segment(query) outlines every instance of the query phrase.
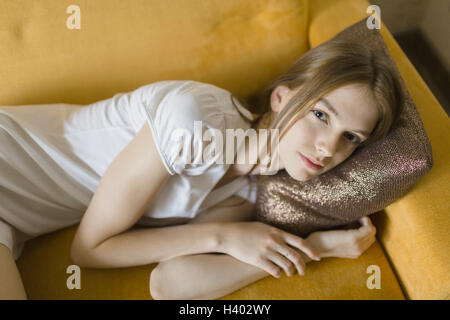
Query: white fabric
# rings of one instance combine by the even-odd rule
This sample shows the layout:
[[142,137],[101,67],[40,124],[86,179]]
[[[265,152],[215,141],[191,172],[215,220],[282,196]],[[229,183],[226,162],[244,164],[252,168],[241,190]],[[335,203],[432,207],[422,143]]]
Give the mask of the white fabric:
[[[152,226],[161,226],[187,222],[202,211],[234,194],[256,203],[256,188],[248,176],[239,177],[226,185],[211,191],[224,175],[231,164],[216,163],[216,158],[200,163],[195,163],[201,149],[201,139],[195,139],[194,120],[201,120],[203,133],[209,128],[219,129],[225,138],[225,129],[250,128],[252,116],[228,91],[207,83],[182,80],[167,80],[142,86],[130,92],[116,94],[111,98],[86,105],[64,104],[66,103],[0,107],[0,241],[11,249],[15,259],[19,257],[25,241],[37,236],[79,223],[94,193],[103,174],[113,159],[133,138],[146,122],[150,125],[159,152],[166,168],[171,175],[137,224]],[[183,128],[193,136],[191,163],[186,163],[185,158],[178,156],[183,141],[173,141],[172,131]]]

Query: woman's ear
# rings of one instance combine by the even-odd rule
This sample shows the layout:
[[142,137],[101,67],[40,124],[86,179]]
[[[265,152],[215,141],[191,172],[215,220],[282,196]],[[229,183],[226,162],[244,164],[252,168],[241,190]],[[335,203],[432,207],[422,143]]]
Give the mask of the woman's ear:
[[291,90],[287,87],[283,85],[279,85],[272,91],[270,100],[271,106],[273,112],[278,113],[287,102],[288,101],[291,94],[292,94]]
[[272,92],[271,95],[271,99],[270,99],[272,111],[276,113],[279,113],[282,109],[288,102],[302,87],[302,85],[299,86],[295,88],[291,89],[286,86],[282,85],[278,85]]

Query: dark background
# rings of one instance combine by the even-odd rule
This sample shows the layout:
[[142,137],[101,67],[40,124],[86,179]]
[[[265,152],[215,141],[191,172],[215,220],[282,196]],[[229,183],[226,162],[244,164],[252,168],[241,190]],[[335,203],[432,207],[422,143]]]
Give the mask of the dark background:
[[400,46],[442,106],[448,115],[450,115],[450,0],[369,0],[370,3],[380,7],[382,21],[389,29]]

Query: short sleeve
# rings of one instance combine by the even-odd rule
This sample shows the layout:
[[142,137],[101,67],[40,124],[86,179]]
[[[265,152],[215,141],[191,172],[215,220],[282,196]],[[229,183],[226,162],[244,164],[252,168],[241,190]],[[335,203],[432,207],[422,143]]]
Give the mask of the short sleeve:
[[223,153],[223,140],[225,132],[225,121],[223,112],[214,94],[210,93],[207,86],[184,86],[171,90],[155,105],[151,99],[146,101],[144,105],[148,121],[159,152],[167,170],[171,174],[201,175],[212,166],[218,163]]
[[247,183],[242,187],[237,190],[233,195],[236,195],[240,197],[249,201],[250,202],[255,204],[257,200],[257,184],[249,177],[247,177]]

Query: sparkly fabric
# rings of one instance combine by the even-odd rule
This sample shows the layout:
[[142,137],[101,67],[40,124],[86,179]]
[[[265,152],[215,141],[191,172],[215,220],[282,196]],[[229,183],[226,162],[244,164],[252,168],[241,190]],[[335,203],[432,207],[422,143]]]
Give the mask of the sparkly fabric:
[[[259,184],[256,208],[256,219],[302,237],[319,230],[335,229],[340,226],[347,226],[361,217],[380,211],[406,194],[417,181],[430,170],[433,165],[431,146],[416,108],[402,79],[401,82],[405,96],[405,109],[398,122],[394,124],[386,137],[355,151],[349,158],[331,170],[306,182],[299,182],[290,177],[286,170],[279,171],[276,175],[265,177]],[[340,32],[334,39],[346,39],[360,41],[372,49],[386,54],[395,65],[382,37],[377,29],[369,30],[366,25],[366,18]]]

